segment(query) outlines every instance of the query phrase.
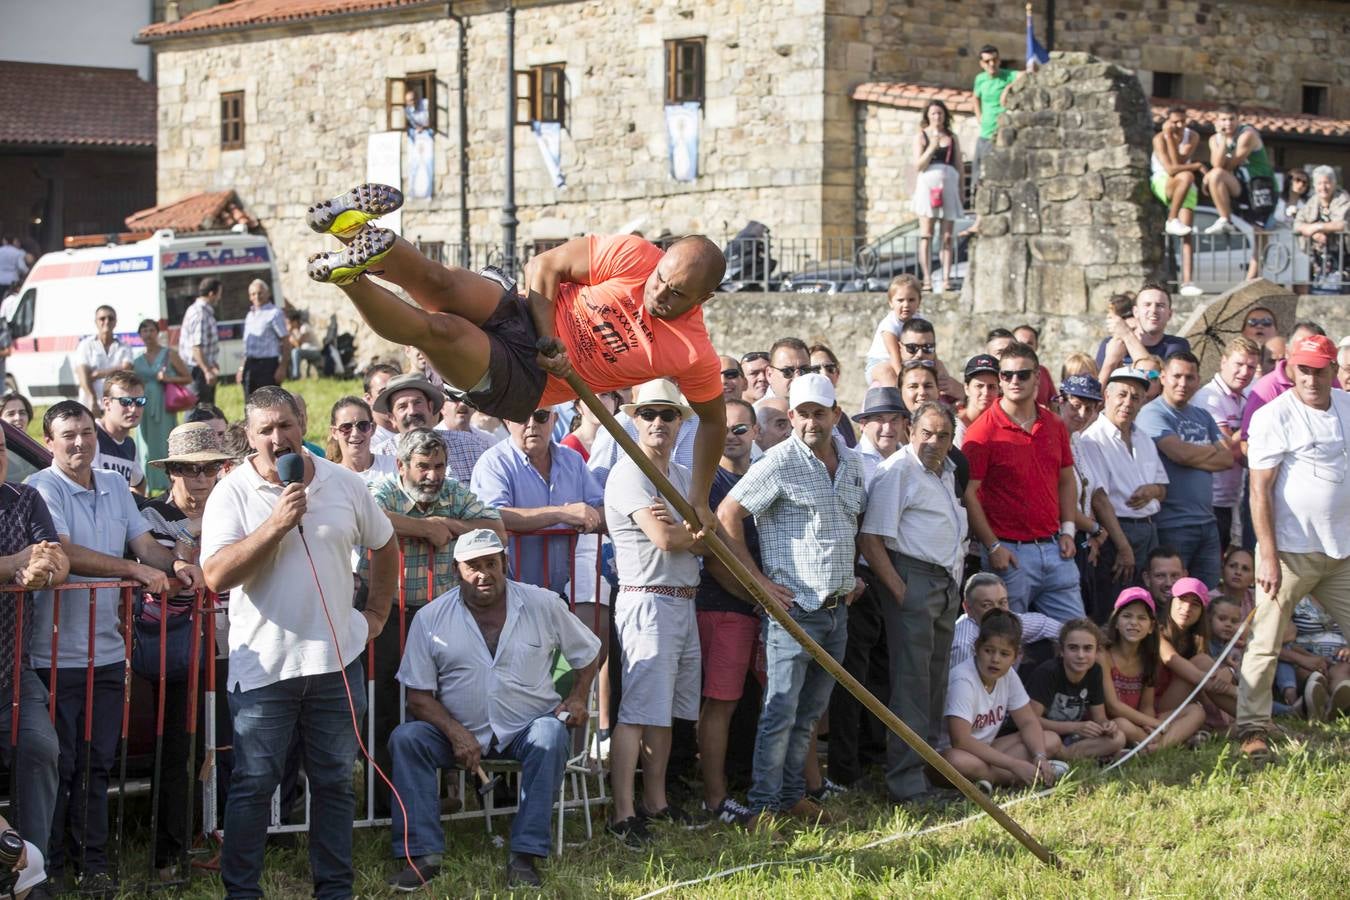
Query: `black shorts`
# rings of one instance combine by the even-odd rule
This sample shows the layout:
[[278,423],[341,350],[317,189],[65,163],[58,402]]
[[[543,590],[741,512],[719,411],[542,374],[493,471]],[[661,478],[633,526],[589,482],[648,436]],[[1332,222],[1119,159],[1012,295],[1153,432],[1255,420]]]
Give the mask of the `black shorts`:
[[502,294],[495,312],[481,326],[490,343],[489,366],[479,387],[466,391],[455,390],[447,384],[448,392],[464,400],[476,409],[492,416],[515,422],[524,422],[537,407],[546,385],[547,376],[537,363],[537,332],[527,304],[518,294],[514,286],[498,269],[484,269],[481,275],[503,286]]

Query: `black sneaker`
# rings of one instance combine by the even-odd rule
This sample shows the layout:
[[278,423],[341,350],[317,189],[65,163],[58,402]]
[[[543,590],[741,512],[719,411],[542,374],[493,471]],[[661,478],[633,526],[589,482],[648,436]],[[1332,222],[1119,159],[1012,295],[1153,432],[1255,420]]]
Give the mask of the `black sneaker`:
[[653,812],[649,812],[639,806],[637,810],[637,818],[646,821],[667,822],[678,825],[687,830],[700,830],[710,825],[712,820],[701,808],[697,815],[687,811],[673,803],[669,803],[664,809]]
[[438,876],[440,872],[439,858],[427,856],[413,858],[412,862],[416,867],[412,865],[405,865],[401,871],[387,880],[387,885],[396,891],[410,893],[421,890],[426,884]]
[[508,887],[524,886],[529,887],[543,887],[543,882],[535,866],[535,857],[527,854],[513,853],[510,856],[507,867],[507,883]]
[[79,894],[87,897],[112,899],[117,893],[117,882],[109,872],[95,872],[82,875],[79,880],[76,889]]
[[752,810],[727,795],[715,809],[709,809],[704,804],[704,810],[717,821],[726,824],[736,825],[744,827],[748,825],[754,817]]
[[849,788],[834,782],[825,777],[821,787],[815,790],[808,790],[806,794],[818,803],[822,803],[826,801],[842,795],[849,792]]
[[638,851],[644,850],[654,840],[653,836],[647,828],[644,820],[635,815],[621,821],[606,824],[606,831],[617,838],[622,846],[628,849]]

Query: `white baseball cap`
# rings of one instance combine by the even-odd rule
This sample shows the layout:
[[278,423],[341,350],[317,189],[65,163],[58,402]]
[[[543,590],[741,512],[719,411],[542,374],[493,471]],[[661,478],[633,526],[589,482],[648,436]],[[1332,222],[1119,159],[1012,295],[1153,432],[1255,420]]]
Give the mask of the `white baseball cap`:
[[485,556],[504,552],[504,547],[497,533],[489,529],[476,529],[465,533],[456,540],[453,557],[456,562],[463,562]]
[[807,403],[815,403],[828,408],[833,408],[837,402],[833,384],[826,376],[819,374],[805,374],[798,376],[791,381],[789,392],[789,408],[796,409]]

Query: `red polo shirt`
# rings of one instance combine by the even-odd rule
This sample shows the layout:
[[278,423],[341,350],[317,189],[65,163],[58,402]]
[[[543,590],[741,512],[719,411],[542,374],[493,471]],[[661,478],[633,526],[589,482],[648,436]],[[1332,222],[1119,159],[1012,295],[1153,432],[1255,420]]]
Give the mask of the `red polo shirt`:
[[1059,418],[1044,407],[1038,407],[1038,416],[1029,433],[1011,420],[1003,410],[1000,402],[995,402],[966,431],[962,448],[970,463],[970,478],[981,481],[978,497],[994,534],[1001,540],[1027,541],[1045,538],[1059,533],[1060,517],[1058,490],[1060,470],[1073,464],[1067,428]]

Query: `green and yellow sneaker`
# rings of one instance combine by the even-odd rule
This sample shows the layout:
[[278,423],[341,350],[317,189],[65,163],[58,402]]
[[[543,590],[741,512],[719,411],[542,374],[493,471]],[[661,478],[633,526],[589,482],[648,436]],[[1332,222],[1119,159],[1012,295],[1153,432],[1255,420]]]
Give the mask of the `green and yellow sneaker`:
[[382,228],[364,227],[341,251],[317,253],[310,257],[308,263],[308,273],[311,280],[339,285],[349,284],[368,271],[371,266],[379,262],[393,247],[397,237],[393,231]]
[[307,221],[312,230],[319,233],[329,233],[341,239],[352,239],[366,223],[399,208],[403,202],[403,193],[397,188],[379,183],[363,183],[343,194],[310,207],[307,214]]

